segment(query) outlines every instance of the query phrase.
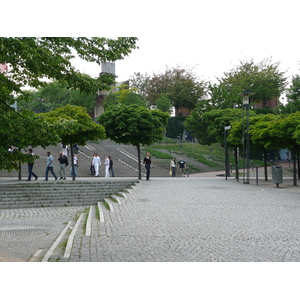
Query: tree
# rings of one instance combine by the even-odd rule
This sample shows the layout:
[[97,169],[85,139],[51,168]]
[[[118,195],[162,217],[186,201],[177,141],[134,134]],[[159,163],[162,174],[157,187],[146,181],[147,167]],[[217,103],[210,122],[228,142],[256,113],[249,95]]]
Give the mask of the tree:
[[160,111],[167,112],[169,114],[171,114],[172,110],[172,106],[170,101],[168,97],[166,95],[162,94],[161,94],[159,98],[156,101],[156,105],[157,109],[162,110]]
[[99,116],[98,121],[101,124],[105,127],[107,137],[112,140],[118,143],[129,144],[136,146],[138,154],[138,179],[141,179],[141,164],[140,145],[149,145],[163,139],[164,128],[167,124],[169,116],[168,114],[157,110],[149,110],[140,106],[134,105],[127,106],[123,105],[112,107],[103,114]]
[[76,144],[84,146],[90,140],[97,140],[106,138],[105,131],[104,127],[92,121],[91,117],[86,113],[86,108],[77,106],[69,105],[65,105],[67,106],[57,108],[54,111],[43,114],[44,118],[50,123],[53,124],[62,144],[66,145],[70,145],[72,166],[73,172],[73,180],[75,180],[75,176],[73,160],[73,145]]
[[136,105],[141,106],[146,108],[147,107],[146,103],[142,97],[142,96],[136,93],[135,89],[131,88],[124,88],[123,86],[117,91],[112,91],[105,97],[103,105],[105,109],[109,109],[111,107],[122,104],[123,105]]
[[240,61],[240,65],[232,69],[228,72],[224,72],[224,76],[222,78],[218,79],[220,83],[224,84],[229,90],[233,89],[240,92],[246,91],[255,92],[256,95],[250,96],[251,102],[262,103],[265,108],[268,102],[275,97],[279,97],[281,93],[285,90],[287,82],[286,80],[285,73],[279,70],[280,62],[273,63],[271,58],[265,59],[258,63],[255,63],[252,59],[248,62]]
[[[261,149],[264,154],[264,165],[265,181],[268,181],[267,164],[267,151],[266,142],[273,138],[270,137],[268,127],[274,122],[281,117],[273,114],[262,114],[256,115],[252,114],[252,115],[249,119],[249,124],[250,124],[249,128],[250,140],[251,144],[250,149],[252,150],[255,148]],[[242,147],[242,140],[245,123],[243,119],[237,120],[233,123],[228,137],[228,141],[232,144],[237,146]],[[277,148],[278,146],[274,147]]]
[[[0,109],[2,113],[0,113],[0,170],[6,170],[10,171],[14,169],[20,171],[21,163],[33,162],[33,157],[21,151],[29,146],[33,148],[38,146],[47,147],[48,145],[57,143],[59,139],[54,130],[52,124],[48,124],[43,118],[29,110],[23,110],[17,113],[16,111],[0,101]],[[14,150],[11,154],[8,150],[12,146]],[[19,171],[19,180],[21,180],[20,173]]]
[[[299,153],[299,140],[300,116],[300,112],[296,112],[286,116],[282,116],[275,121],[271,123],[267,129],[270,139],[266,140],[265,144],[266,148],[275,147],[278,149],[287,148],[291,150],[293,162],[293,184],[297,186],[297,175],[296,177],[297,172],[296,161],[298,161],[298,171],[300,170]],[[300,175],[298,172],[298,177]]]
[[300,111],[300,76],[298,75],[296,75],[292,77],[292,81],[291,84],[288,89],[286,94],[288,101],[288,102],[285,106],[285,110],[283,110],[287,113],[293,113],[297,111]]
[[176,116],[178,113],[178,108],[186,108],[190,111],[195,108],[197,103],[205,94],[206,82],[198,80],[191,70],[186,70],[178,68],[169,69],[168,67],[164,74],[156,74],[150,79],[148,84],[146,90],[147,95],[146,100],[153,105],[155,105],[157,100],[160,96],[162,94],[166,95],[170,100],[176,111]]
[[147,95],[146,89],[150,79],[150,77],[147,73],[143,74],[140,73],[140,72],[136,72],[138,73],[134,73],[131,77],[130,75],[129,83],[130,81],[130,87],[136,89],[137,94],[141,95],[143,99],[146,99]]
[[[22,135],[23,131],[16,132],[13,128],[23,128],[29,132],[34,132],[36,125],[31,115],[27,121],[24,128],[24,116],[20,113],[16,113],[8,104],[14,103],[16,95],[25,97],[29,93],[22,88],[27,85],[32,88],[39,88],[46,85],[46,80],[56,80],[70,89],[76,90],[89,95],[96,95],[98,90],[109,90],[112,83],[114,83],[115,77],[108,74],[102,74],[97,78],[92,78],[86,74],[82,74],[71,65],[71,59],[77,56],[86,61],[99,64],[102,62],[113,61],[125,58],[136,46],[137,38],[119,38],[115,40],[104,38],[97,38],[45,37],[30,37],[10,38],[0,37],[0,63],[8,67],[5,73],[0,72],[0,95],[2,128],[5,128],[5,135],[9,136],[13,139],[11,145],[16,146],[19,144],[17,138]],[[8,142],[4,139],[0,139],[0,154],[1,158],[6,158],[7,146]],[[27,136],[27,140],[22,144],[33,145],[33,136]],[[41,129],[40,132],[46,135],[46,141],[50,131]],[[10,169],[10,165],[3,165],[1,166]],[[15,123],[10,123],[12,119]],[[19,157],[20,161],[24,158]]]
[[[26,108],[31,110],[37,113],[49,112],[60,106],[68,104],[86,107],[88,111],[94,108],[95,104],[95,96],[88,95],[77,90],[72,90],[68,89],[57,81],[55,81],[47,84],[43,87],[36,91],[28,91],[25,95],[22,95],[17,99],[18,103],[18,108]],[[21,99],[26,98],[23,100]]]
[[2,37],[0,40],[0,62],[8,65],[9,70],[8,75],[1,74],[0,78],[1,94],[6,96],[6,100],[11,100],[12,91],[18,94],[24,93],[21,88],[26,85],[36,88],[45,85],[45,78],[58,80],[69,88],[77,89],[88,94],[95,95],[98,90],[109,90],[111,85],[114,81],[114,76],[107,74],[102,74],[97,78],[93,78],[76,70],[69,61],[77,55],[82,59],[89,62],[94,62],[100,65],[100,63],[122,59],[129,54],[135,48],[136,38],[128,38],[122,37],[115,40],[111,39],[94,37],[96,38],[46,37],[34,37],[6,38]]

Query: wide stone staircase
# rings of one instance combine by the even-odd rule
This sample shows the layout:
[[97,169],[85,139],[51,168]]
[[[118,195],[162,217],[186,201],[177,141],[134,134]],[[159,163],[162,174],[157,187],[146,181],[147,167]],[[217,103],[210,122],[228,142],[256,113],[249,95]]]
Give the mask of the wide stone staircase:
[[[91,165],[94,151],[99,155],[102,165],[104,162],[104,156],[109,154],[112,158],[115,177],[133,177],[138,178],[138,165],[137,150],[135,147],[128,145],[124,145],[118,144],[110,140],[106,140],[99,143],[89,143],[85,146],[79,146],[77,155],[79,167],[77,168],[78,177],[91,177],[90,165]],[[38,181],[45,178],[46,158],[46,152],[50,152],[54,158],[54,172],[59,177],[58,170],[59,163],[58,160],[59,153],[62,149],[61,145],[50,146],[45,149],[38,147],[33,150],[34,154],[38,155],[40,158],[35,161],[33,172],[39,177]],[[156,177],[163,176],[168,176],[168,169],[162,167],[155,162],[153,158],[153,169],[151,169],[151,176]],[[12,177],[19,178],[19,171],[14,170],[10,172],[1,170],[0,173],[0,177]],[[27,169],[27,164],[23,164],[20,171],[22,179],[26,179],[28,174]],[[67,179],[71,180],[70,169],[71,163],[69,155],[69,166],[66,167]],[[100,177],[104,177],[104,165],[100,169]],[[145,169],[142,164],[142,176],[145,177]],[[143,160],[145,153],[141,153],[141,159]],[[49,174],[49,179],[53,178],[50,172]]]
[[0,185],[0,209],[21,208],[52,207],[81,206],[94,205],[105,198],[126,190],[139,181],[135,180],[123,180],[107,180],[90,182],[88,181],[73,181],[69,182],[65,181],[59,181],[48,183],[40,183],[34,182],[30,184],[25,183]]

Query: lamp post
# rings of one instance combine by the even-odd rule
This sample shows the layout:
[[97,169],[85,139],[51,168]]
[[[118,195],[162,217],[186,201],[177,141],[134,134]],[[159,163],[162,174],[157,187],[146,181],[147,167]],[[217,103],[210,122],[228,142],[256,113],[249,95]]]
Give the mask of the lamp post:
[[[243,92],[238,94],[238,95],[243,96],[243,106],[246,111],[246,127],[243,128],[243,149],[244,167],[243,178],[244,184],[249,184],[250,182],[250,146],[249,125],[249,110],[250,106],[249,97],[250,95],[254,95],[255,93],[247,91],[243,91]],[[246,169],[246,175],[245,172],[245,167]],[[246,144],[245,142],[246,139]],[[245,163],[246,160],[246,165]]]
[[227,130],[230,130],[231,128],[230,124],[229,126],[225,126],[224,129],[224,141],[225,157],[225,178],[227,181],[227,177],[230,177],[229,162],[228,150],[227,143]]

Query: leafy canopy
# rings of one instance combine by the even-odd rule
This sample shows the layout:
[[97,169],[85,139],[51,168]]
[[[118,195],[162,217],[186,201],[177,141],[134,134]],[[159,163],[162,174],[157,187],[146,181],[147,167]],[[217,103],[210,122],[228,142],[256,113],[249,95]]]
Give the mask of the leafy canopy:
[[169,115],[158,110],[149,110],[140,106],[132,105],[129,106],[121,105],[110,108],[103,114],[99,116],[98,121],[101,124],[105,127],[107,137],[118,143],[137,145],[139,144],[144,145],[150,145],[158,141],[162,140],[163,136],[164,128],[167,124]]
[[47,122],[54,124],[56,131],[60,138],[63,144],[72,144],[76,143],[80,145],[85,145],[87,141],[91,140],[106,139],[104,127],[94,122],[90,116],[86,113],[86,108],[77,106],[67,105],[56,109],[54,111],[42,114]]

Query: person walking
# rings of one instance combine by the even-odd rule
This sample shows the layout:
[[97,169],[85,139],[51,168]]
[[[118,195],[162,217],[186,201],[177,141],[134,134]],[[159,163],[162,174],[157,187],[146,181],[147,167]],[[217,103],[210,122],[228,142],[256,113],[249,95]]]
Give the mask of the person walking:
[[[35,182],[38,178],[38,177],[33,171],[34,162],[30,163],[28,163],[28,177],[27,181],[31,181],[31,178],[32,176],[35,177]],[[36,154],[34,154],[32,149],[30,149],[28,150],[29,154],[29,155],[33,156]]]
[[178,167],[179,167],[181,171],[181,175],[179,176],[184,177],[185,177],[185,172],[186,164],[185,162],[181,157],[180,160],[178,163]]
[[109,166],[110,162],[108,156],[105,156],[104,158],[105,172],[105,177],[109,177]]
[[101,160],[97,153],[94,153],[93,165],[95,172],[95,177],[99,177],[99,168],[101,165]]
[[114,177],[115,177],[114,174],[113,165],[113,161],[111,157],[112,156],[108,156],[110,164],[109,162],[109,172],[111,172],[111,176]]
[[151,159],[151,157],[149,152],[146,152],[146,156],[144,158],[143,162],[146,169],[146,180],[150,180],[150,174],[151,162],[152,164]]
[[93,163],[94,157],[93,155],[92,160],[90,164],[90,171],[92,176],[96,175],[95,174],[95,171]]
[[59,169],[59,173],[60,177],[59,180],[66,180],[66,170],[65,170],[68,164],[68,160],[66,155],[61,151],[58,158],[59,164],[60,162]]
[[55,174],[53,170],[54,167],[53,162],[53,157],[50,152],[47,152],[46,168],[45,179],[44,181],[48,181],[48,176],[49,170],[54,177],[56,181],[58,178]]
[[[74,170],[74,177],[77,177],[77,169],[79,165],[78,163],[78,159],[76,154],[73,154],[73,158]],[[72,166],[71,164],[70,171],[70,176],[73,177]]]
[[174,158],[172,158],[170,164],[170,169],[172,177],[175,177],[176,175],[176,159]]

